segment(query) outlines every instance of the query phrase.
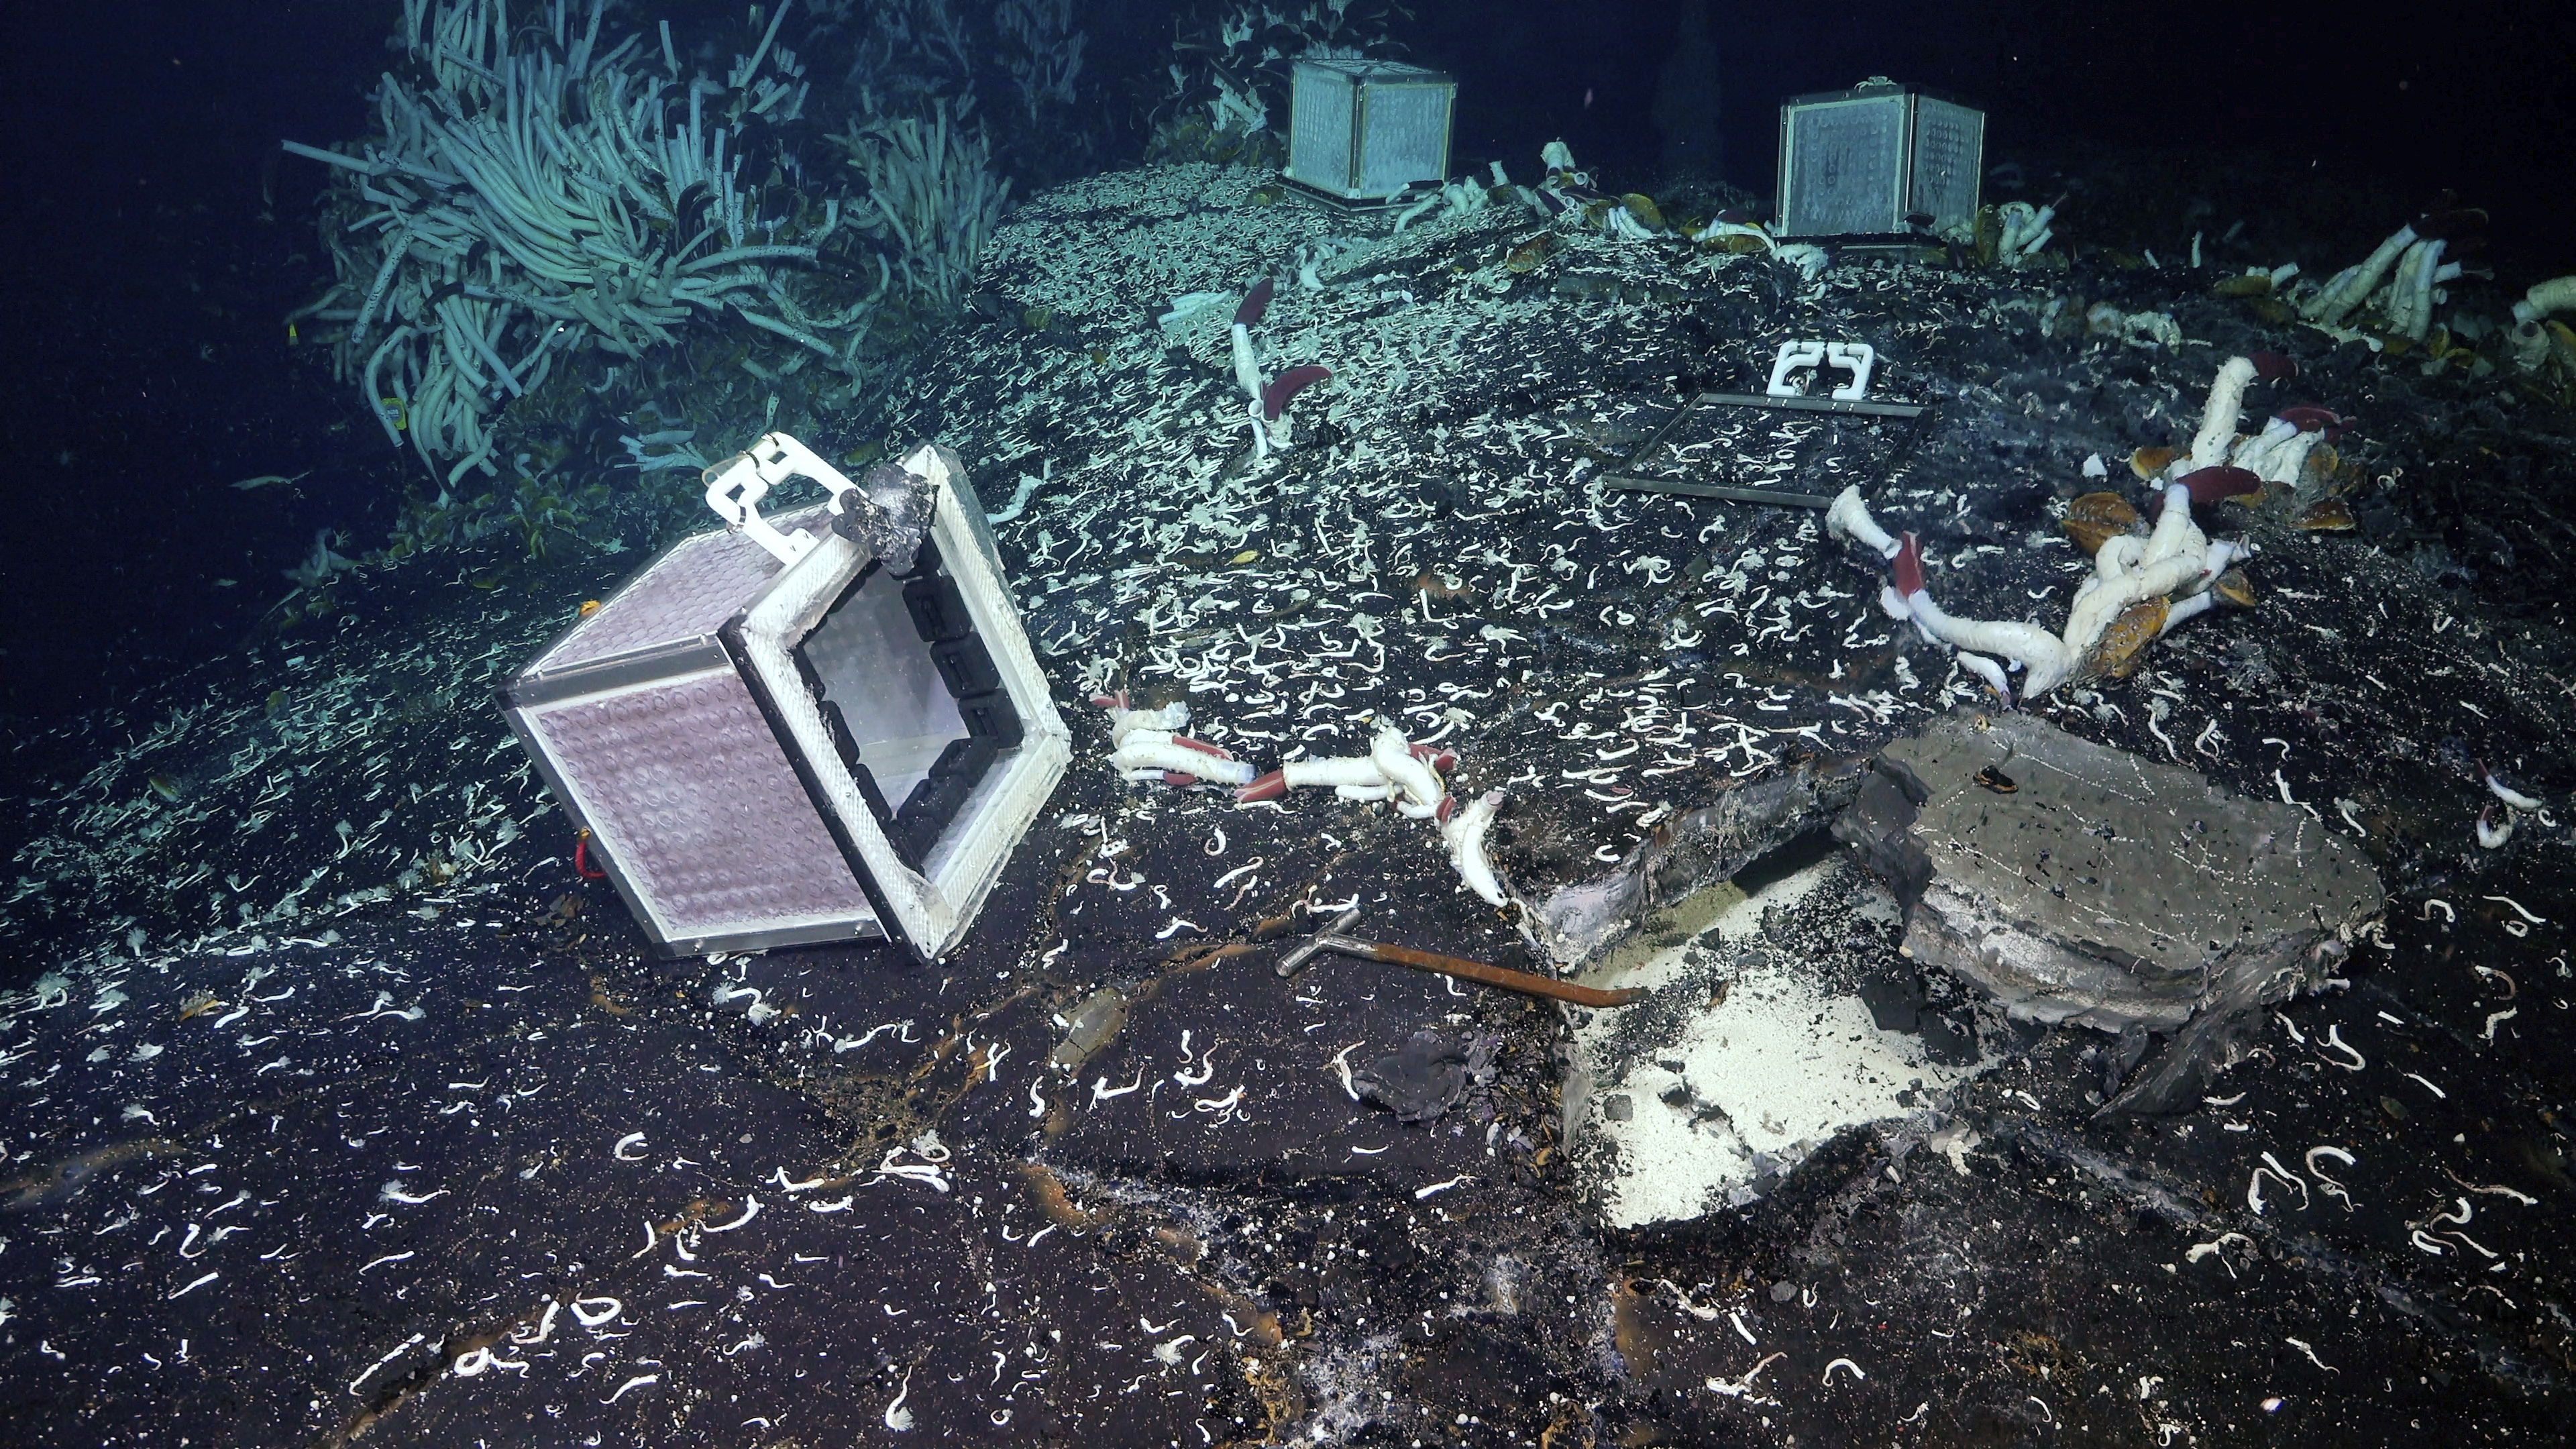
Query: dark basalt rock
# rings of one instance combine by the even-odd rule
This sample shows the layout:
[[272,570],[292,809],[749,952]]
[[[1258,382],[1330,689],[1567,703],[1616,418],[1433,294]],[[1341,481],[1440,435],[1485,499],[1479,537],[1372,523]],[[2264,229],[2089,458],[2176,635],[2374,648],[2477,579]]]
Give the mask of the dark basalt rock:
[[1426,1030],[1415,1033],[1401,1049],[1382,1055],[1352,1074],[1353,1085],[1362,1100],[1392,1110],[1401,1123],[1427,1122],[1440,1116],[1464,1094],[1469,1078],[1469,1048],[1443,1032]]
[[[1866,859],[1890,858],[1900,876],[1912,867],[1906,846],[1921,850],[1930,872],[1909,910],[1905,949],[1917,959],[1967,977],[2020,1017],[2120,1031],[2136,1023],[2160,1032],[2180,1029],[2202,1010],[2280,1001],[2314,988],[2340,954],[2340,935],[2376,914],[2385,898],[2376,873],[2357,848],[2294,805],[2239,796],[2192,771],[2087,742],[2032,716],[1961,712],[1887,748],[1883,758],[1910,774],[1925,794],[1901,841],[1876,824],[1865,803],[1846,817]],[[2019,788],[2000,794],[1977,777],[2007,773]],[[1863,795],[1884,805],[1884,790]]]
[[857,493],[844,501],[845,511],[835,523],[836,531],[869,549],[891,572],[899,576],[912,573],[920,549],[928,535],[936,495],[928,480],[892,463],[881,463],[867,472]]

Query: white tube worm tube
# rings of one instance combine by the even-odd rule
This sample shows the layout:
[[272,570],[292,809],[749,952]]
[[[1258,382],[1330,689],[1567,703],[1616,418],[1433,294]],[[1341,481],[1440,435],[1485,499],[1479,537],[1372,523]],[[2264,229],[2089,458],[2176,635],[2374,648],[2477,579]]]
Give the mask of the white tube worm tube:
[[1826,512],[1825,520],[1828,532],[1833,536],[1851,538],[1876,551],[1884,558],[1892,558],[1901,545],[1876,522],[1854,486],[1847,486],[1834,500]]
[[2142,565],[2153,564],[2173,556],[2187,545],[2193,529],[2189,488],[2180,483],[2172,483],[2166,487],[2164,507],[2147,542],[2140,561]]
[[1478,896],[1497,908],[1505,905],[1507,899],[1485,850],[1485,836],[1505,796],[1501,790],[1490,790],[1455,813],[1441,828],[1454,865],[1464,883]]
[[2171,605],[2159,630],[2159,638],[2169,633],[2180,624],[2215,607],[2217,597],[2214,591],[2205,590],[2176,601]]
[[2393,330],[2413,341],[2423,341],[2432,322],[2433,295],[2445,242],[2440,239],[2420,240],[2410,246],[2396,268],[2387,316]]
[[1235,378],[1247,396],[1257,406],[1261,400],[1263,382],[1246,325],[1239,322],[1230,325],[1231,359]]
[[2403,252],[2417,241],[2417,235],[2410,224],[2389,236],[2362,264],[2337,275],[2326,288],[2302,305],[2302,314],[2307,320],[2330,325],[2339,324],[2374,291]]
[[1960,649],[2001,656],[2019,662],[2025,671],[2024,692],[2028,698],[2044,694],[2070,675],[2073,660],[2066,643],[2039,626],[2022,621],[1986,621],[1958,618],[1945,614],[1926,592],[1917,591],[1906,600],[1914,618],[1942,642]]
[[1114,748],[1124,743],[1129,736],[1141,731],[1160,731],[1167,739],[1170,733],[1186,727],[1188,720],[1187,704],[1177,701],[1160,709],[1146,710],[1112,707],[1110,723],[1111,741]]
[[1437,774],[1429,765],[1414,757],[1405,736],[1392,727],[1381,729],[1372,742],[1370,758],[1386,781],[1400,789],[1411,804],[1424,810],[1435,809],[1446,791]]
[[1961,665],[1984,681],[1999,697],[2005,707],[2009,709],[2014,699],[2003,667],[1996,661],[1978,653],[1962,650],[1955,655]]
[[1280,768],[1287,786],[1323,786],[1360,789],[1382,787],[1389,783],[1372,758],[1324,757],[1290,761]]
[[1187,774],[1199,779],[1233,785],[1248,784],[1255,773],[1248,762],[1232,760],[1163,739],[1155,740],[1140,734],[1121,745],[1112,758],[1112,763],[1122,769],[1157,769],[1172,773]]
[[2523,299],[2514,304],[2512,310],[2517,324],[2528,326],[2555,312],[2576,310],[2576,273],[2547,280],[2532,286]]
[[2244,439],[2237,444],[2229,461],[2234,466],[2244,468],[2271,482],[2269,470],[2278,451],[2294,439],[2302,435],[2297,425],[2276,416],[2268,421],[2261,432]]
[[[2097,576],[2080,589],[2071,610],[2062,643],[2070,665],[2088,656],[2113,620],[2131,604],[2142,599],[2169,595],[2200,575],[2206,551],[2195,549],[2112,576]],[[2034,683],[2027,691],[2034,695],[2040,692]]]
[[2233,357],[2218,370],[2190,454],[2191,469],[2224,465],[2233,446],[2244,393],[2256,376],[2255,364],[2245,357]]
[[2301,431],[2269,452],[2264,467],[2254,470],[2265,482],[2289,485],[2298,484],[2308,456],[2323,439],[2325,433],[2321,430]]

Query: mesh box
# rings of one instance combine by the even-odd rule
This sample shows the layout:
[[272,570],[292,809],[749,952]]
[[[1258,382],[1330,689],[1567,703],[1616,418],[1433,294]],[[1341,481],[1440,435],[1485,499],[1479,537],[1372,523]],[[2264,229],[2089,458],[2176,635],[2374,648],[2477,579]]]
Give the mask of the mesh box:
[[1445,74],[1402,64],[1354,59],[1299,59],[1292,71],[1287,180],[1338,203],[1380,201],[1396,196],[1415,183],[1440,183],[1446,179],[1456,82]]
[[[734,525],[673,544],[540,652],[507,683],[501,701],[510,726],[656,947],[670,956],[890,937],[933,959],[954,947],[1069,762],[1069,742],[1003,581],[987,522],[954,454],[925,445],[863,492],[792,439],[774,432],[710,474],[709,502]],[[768,523],[755,508],[766,487],[796,475],[825,484],[833,500]],[[895,544],[853,521],[879,522],[880,483],[916,503],[924,524]]]
[[1918,88],[1877,79],[1849,90],[1795,96],[1782,105],[1777,200],[1778,234],[1787,238],[1909,235],[1908,215],[1927,216],[1935,230],[1973,219],[1979,205],[1984,115],[1977,107]]

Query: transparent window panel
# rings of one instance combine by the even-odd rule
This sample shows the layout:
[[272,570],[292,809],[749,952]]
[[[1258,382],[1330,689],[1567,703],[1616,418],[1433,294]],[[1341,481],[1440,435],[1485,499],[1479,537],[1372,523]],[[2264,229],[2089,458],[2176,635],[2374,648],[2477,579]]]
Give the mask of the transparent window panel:
[[1934,215],[1936,228],[1972,218],[1977,208],[1981,177],[1983,115],[1979,111],[1926,97],[1919,102],[1912,204],[1917,209]]
[[920,642],[902,597],[902,583],[880,568],[870,568],[858,587],[808,635],[800,650],[822,685],[823,697],[838,707],[865,764],[890,808],[901,806],[949,744],[969,733],[927,647]]
[[1373,195],[1392,193],[1413,182],[1441,180],[1448,137],[1448,91],[1427,86],[1390,85],[1372,88],[1367,99],[1367,130],[1363,139],[1361,191]]
[[1801,107],[1793,114],[1794,141],[1788,230],[1797,235],[1833,235],[1887,232],[1895,229],[1903,110],[1902,98]]
[[1341,194],[1352,191],[1357,180],[1350,172],[1355,91],[1344,78],[1315,73],[1301,68],[1294,78],[1290,171],[1292,178]]

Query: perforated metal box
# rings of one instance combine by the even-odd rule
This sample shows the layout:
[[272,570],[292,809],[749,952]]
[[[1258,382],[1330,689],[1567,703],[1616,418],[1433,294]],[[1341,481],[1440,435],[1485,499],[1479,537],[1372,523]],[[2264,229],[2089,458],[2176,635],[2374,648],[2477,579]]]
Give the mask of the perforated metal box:
[[1008,593],[982,510],[953,453],[925,446],[900,464],[915,495],[929,500],[927,538],[900,575],[847,525],[856,486],[782,434],[771,434],[715,474],[757,468],[754,487],[802,475],[833,488],[834,501],[767,521],[738,499],[735,527],[687,538],[653,559],[516,673],[502,692],[507,720],[620,895],[661,952],[680,955],[868,938],[897,938],[928,959],[954,948],[1069,761],[1069,742]]
[[1797,238],[1899,236],[1909,234],[1908,215],[1928,216],[1935,231],[1973,218],[1979,206],[1984,113],[1971,105],[1921,88],[1874,80],[1849,90],[1795,96],[1782,104],[1776,214],[1779,236]]
[[1438,184],[1446,179],[1456,82],[1443,73],[1397,63],[1350,59],[1299,59],[1292,71],[1287,180],[1332,200],[1347,203],[1386,200],[1417,183]]

